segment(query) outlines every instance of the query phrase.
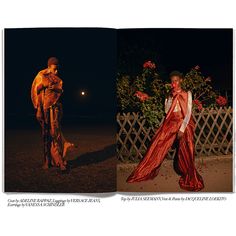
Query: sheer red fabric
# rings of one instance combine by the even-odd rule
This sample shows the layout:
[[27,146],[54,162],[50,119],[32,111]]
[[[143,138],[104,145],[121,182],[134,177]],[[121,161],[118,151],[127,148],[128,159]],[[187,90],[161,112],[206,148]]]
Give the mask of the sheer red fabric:
[[[188,94],[184,91],[183,91],[173,93],[173,101],[164,121],[156,132],[151,141],[151,143],[145,155],[136,168],[126,180],[129,183],[144,181],[154,179],[157,175],[168,151],[176,140],[178,132],[181,126],[187,111],[187,99]],[[204,188],[204,183],[202,178],[195,168],[194,159],[194,123],[191,115],[190,120],[186,128],[182,137],[178,141],[177,154],[174,160],[174,169],[179,176],[180,174],[179,184],[182,189],[189,191],[199,191]],[[181,112],[173,112],[177,101],[178,100],[181,108]]]

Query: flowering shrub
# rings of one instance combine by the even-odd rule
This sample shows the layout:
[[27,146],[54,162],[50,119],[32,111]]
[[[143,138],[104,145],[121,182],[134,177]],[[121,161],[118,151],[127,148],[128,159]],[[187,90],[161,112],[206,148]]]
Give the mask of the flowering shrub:
[[[117,83],[117,98],[119,110],[126,112],[140,112],[146,119],[151,126],[156,126],[158,119],[162,118],[164,114],[164,101],[166,97],[170,95],[171,89],[175,87],[175,83],[167,83],[162,79],[160,77],[155,63],[151,61],[146,61],[143,65],[143,69],[141,74],[133,77],[118,74]],[[181,86],[184,90],[192,92],[193,100],[193,109],[201,110],[205,107],[224,106],[227,104],[227,100],[223,97],[216,94],[211,85],[211,78],[209,77],[205,78],[201,73],[199,64],[190,70],[184,77]]]
[[149,97],[147,94],[139,91],[138,91],[133,95],[140,99],[141,103],[142,102],[146,101]]
[[144,63],[143,66],[144,69],[156,69],[156,67],[155,63],[151,62],[152,61],[148,61]]
[[225,106],[227,103],[227,99],[225,97],[221,96],[220,95],[217,99],[216,97],[216,103],[220,106]]
[[213,89],[212,85],[211,84],[211,78],[209,77],[205,78],[202,74],[200,70],[200,66],[198,65],[197,65],[188,72],[185,76],[181,85],[183,89],[187,91],[189,90],[192,92],[193,100],[198,101],[195,107],[202,109],[204,107],[214,107],[215,103],[216,93]]
[[200,112],[202,110],[203,106],[201,102],[199,100],[195,99],[194,101],[193,99],[193,106],[197,106],[196,107]]

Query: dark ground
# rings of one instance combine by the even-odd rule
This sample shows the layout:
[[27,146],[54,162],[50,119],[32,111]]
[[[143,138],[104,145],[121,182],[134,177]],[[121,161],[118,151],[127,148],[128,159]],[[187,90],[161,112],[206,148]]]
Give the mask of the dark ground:
[[[42,148],[41,131],[39,125],[32,128],[17,129],[17,128],[6,129],[5,142],[5,192],[44,192],[67,193],[84,193],[113,192],[117,191],[124,192],[184,192],[184,190],[180,189],[178,183],[179,177],[175,173],[173,169],[171,160],[165,160],[158,176],[152,181],[131,184],[127,184],[125,181],[137,164],[126,164],[117,162],[116,158],[115,143],[115,128],[111,125],[100,124],[98,125],[85,124],[78,126],[63,126],[63,131],[64,135],[67,140],[76,144],[78,148],[73,150],[67,157],[68,162],[71,167],[70,172],[63,174],[56,168],[52,168],[48,170],[41,169],[43,157],[42,156],[43,152]],[[201,158],[195,160],[195,164],[205,183],[205,187],[201,192],[233,192],[233,166],[232,155],[224,156],[203,157],[203,163]]]
[[7,129],[5,133],[5,192],[55,192],[66,193],[111,192],[116,191],[116,166],[115,143],[115,131],[113,126],[105,125],[88,125],[69,127],[62,127],[63,134],[67,140],[79,146],[71,152],[67,158],[71,167],[69,172],[62,174],[56,167],[45,170],[41,169],[43,159],[42,155],[43,153],[40,127],[38,124],[34,129],[30,128],[26,129]]

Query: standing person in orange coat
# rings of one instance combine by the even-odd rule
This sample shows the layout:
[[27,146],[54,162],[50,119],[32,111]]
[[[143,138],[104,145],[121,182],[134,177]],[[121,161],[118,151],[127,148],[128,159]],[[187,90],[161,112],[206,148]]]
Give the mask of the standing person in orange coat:
[[38,73],[33,82],[31,90],[31,96],[34,107],[36,110],[36,117],[40,124],[42,128],[42,132],[44,145],[44,160],[43,169],[47,169],[51,166],[55,166],[60,167],[61,171],[66,169],[66,163],[65,156],[68,148],[74,146],[73,144],[66,141],[61,131],[60,123],[62,115],[62,105],[60,101],[60,98],[63,92],[63,88],[62,87],[63,83],[58,74],[58,59],[54,57],[48,58],[48,68],[42,70]]
[[127,179],[128,183],[138,182],[152,179],[157,176],[164,158],[176,139],[177,139],[178,143],[177,155],[175,161],[175,171],[180,175],[179,184],[182,189],[190,191],[199,191],[204,188],[203,179],[197,171],[194,162],[194,122],[192,116],[192,95],[190,91],[186,92],[181,87],[182,77],[183,79],[182,73],[174,70],[170,75],[172,87],[171,95],[165,100],[165,110],[166,116],[164,121],[156,132],[151,141],[151,143],[145,155],[136,168]]

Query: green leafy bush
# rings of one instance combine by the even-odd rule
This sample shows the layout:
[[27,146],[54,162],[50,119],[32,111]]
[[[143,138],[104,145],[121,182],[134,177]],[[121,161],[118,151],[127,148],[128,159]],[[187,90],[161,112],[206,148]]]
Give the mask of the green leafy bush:
[[[166,83],[159,75],[156,64],[150,61],[148,61],[143,64],[143,69],[141,74],[134,77],[118,74],[117,83],[117,98],[119,111],[124,112],[139,112],[147,121],[150,126],[157,126],[158,120],[162,118],[164,114],[164,99],[169,96],[171,89],[170,83]],[[202,74],[199,66],[195,66],[187,73],[185,75],[181,85],[183,89],[187,91],[190,90],[193,96],[193,109],[201,110],[204,107],[208,107],[223,106],[227,104],[227,100],[215,92],[211,84],[211,78],[209,77],[205,78]]]

